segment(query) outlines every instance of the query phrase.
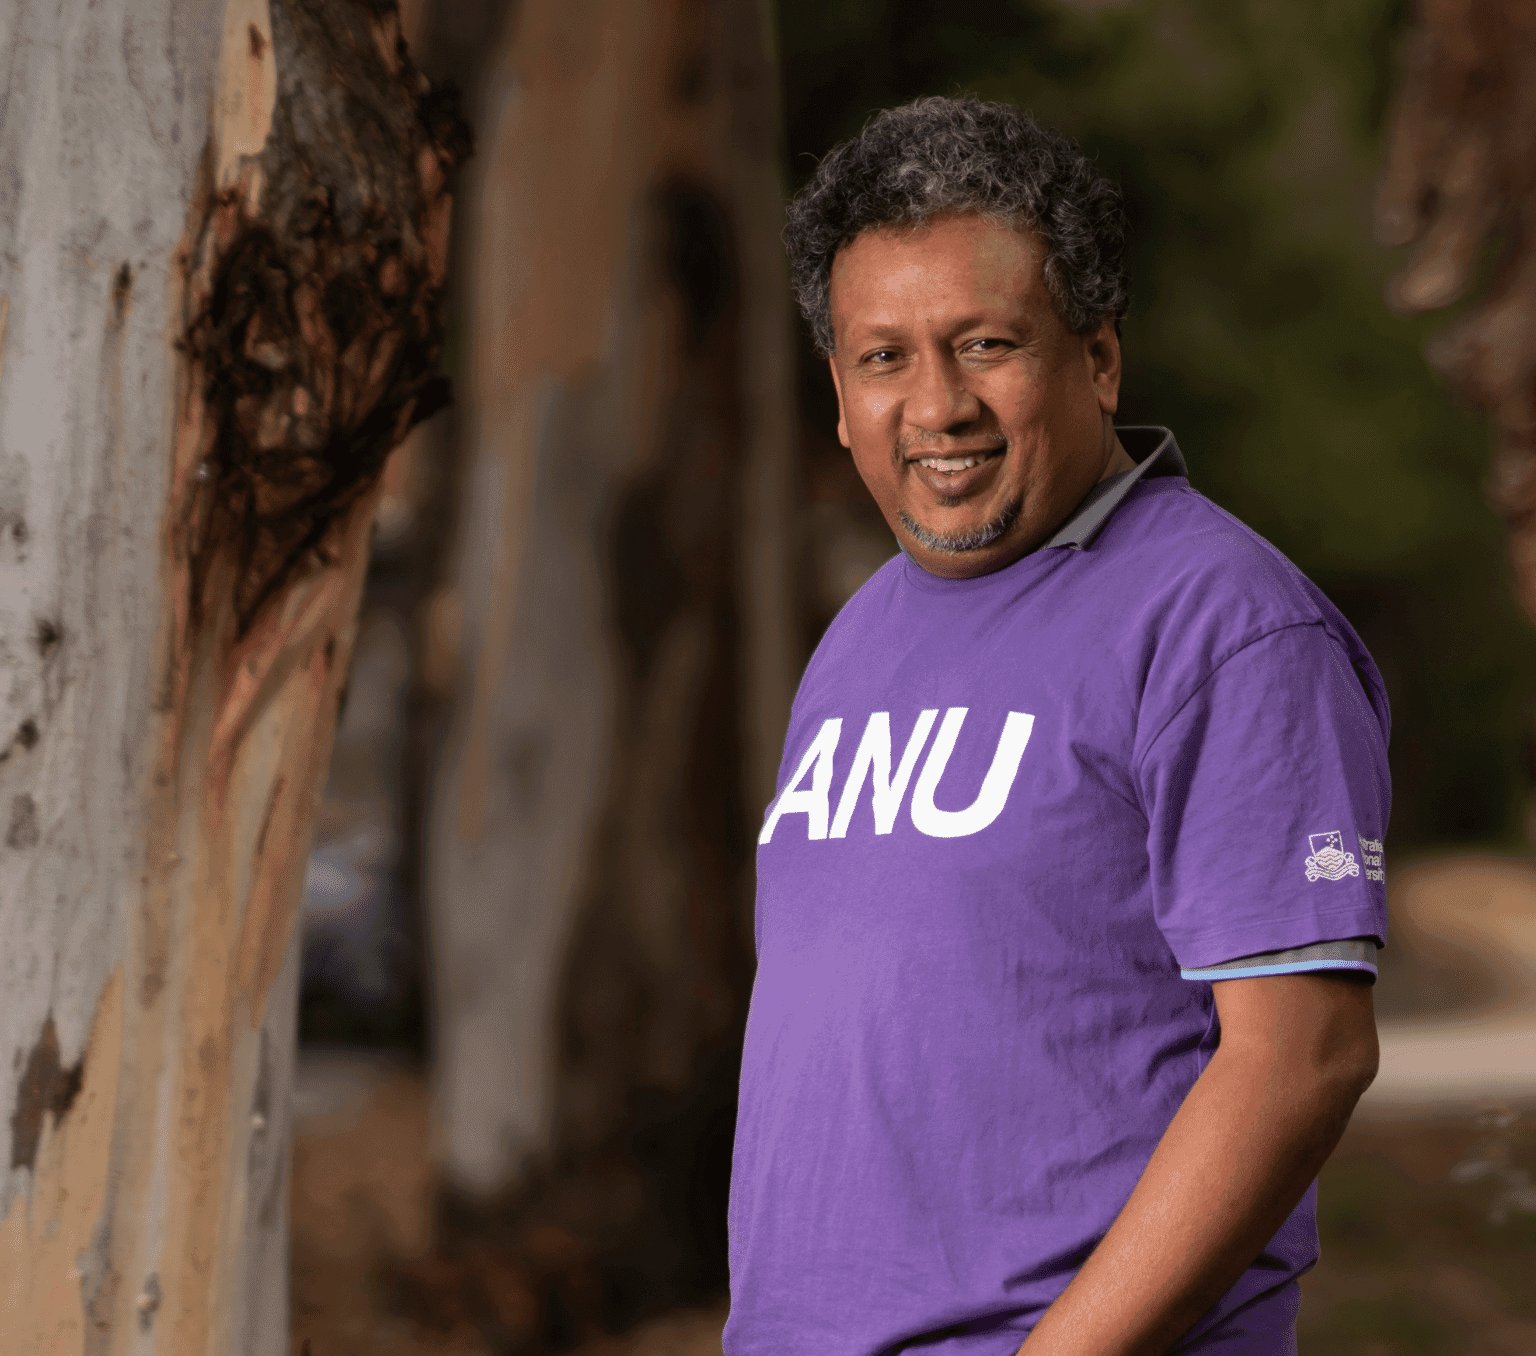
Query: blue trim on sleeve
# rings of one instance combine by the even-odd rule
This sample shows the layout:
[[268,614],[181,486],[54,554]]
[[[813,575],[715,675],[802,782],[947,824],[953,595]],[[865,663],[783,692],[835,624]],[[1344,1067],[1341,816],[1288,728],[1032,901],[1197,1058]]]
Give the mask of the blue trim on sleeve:
[[1285,963],[1236,968],[1180,969],[1181,977],[1187,980],[1210,981],[1249,977],[1262,977],[1325,970],[1350,970],[1378,976],[1377,966],[1369,962],[1346,959],[1315,958],[1298,960]]

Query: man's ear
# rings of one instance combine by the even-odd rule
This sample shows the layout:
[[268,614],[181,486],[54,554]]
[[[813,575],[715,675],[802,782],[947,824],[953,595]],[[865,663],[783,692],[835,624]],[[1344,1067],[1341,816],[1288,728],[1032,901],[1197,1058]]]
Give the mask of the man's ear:
[[838,438],[842,446],[851,450],[851,443],[849,438],[843,397],[835,357],[829,354],[828,360],[829,368],[837,395],[839,415],[837,429]]
[[1102,411],[1109,416],[1117,412],[1122,366],[1120,342],[1113,320],[1106,318],[1092,334],[1085,336],[1085,357],[1089,366],[1089,375]]

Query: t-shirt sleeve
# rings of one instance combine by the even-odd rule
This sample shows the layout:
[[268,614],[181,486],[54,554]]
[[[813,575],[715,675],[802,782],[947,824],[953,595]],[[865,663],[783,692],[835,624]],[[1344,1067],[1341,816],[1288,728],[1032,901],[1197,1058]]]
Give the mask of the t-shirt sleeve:
[[1352,938],[1324,942],[1241,957],[1195,969],[1181,968],[1181,974],[1184,979],[1212,982],[1234,979],[1305,973],[1336,973],[1375,982],[1377,974],[1376,954],[1379,948],[1374,938]]
[[1382,846],[1390,805],[1385,729],[1348,655],[1322,624],[1298,624],[1271,632],[1240,649],[1215,668],[1150,737],[1136,769],[1147,822],[1155,918],[1183,971],[1198,971],[1237,958],[1356,937],[1385,942],[1386,916]]

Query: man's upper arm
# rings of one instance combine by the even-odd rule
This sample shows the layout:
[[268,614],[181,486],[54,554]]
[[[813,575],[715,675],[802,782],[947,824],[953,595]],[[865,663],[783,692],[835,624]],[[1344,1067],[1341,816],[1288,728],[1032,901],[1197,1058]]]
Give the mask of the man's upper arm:
[[[1238,960],[1360,940],[1384,941],[1386,916],[1381,850],[1390,801],[1384,730],[1341,644],[1320,624],[1293,624],[1262,636],[1237,650],[1217,667],[1150,738],[1137,770],[1143,806],[1149,818],[1148,853],[1156,920],[1187,978],[1208,979],[1210,970]],[[1273,962],[1304,970],[1369,967],[1370,953],[1340,955]]]
[[1212,986],[1221,1030],[1221,1047],[1229,1060],[1238,1059],[1286,1077],[1299,1093],[1305,1084],[1334,1086],[1350,1107],[1374,1076],[1379,1053],[1370,985],[1335,975],[1314,973],[1227,980]]

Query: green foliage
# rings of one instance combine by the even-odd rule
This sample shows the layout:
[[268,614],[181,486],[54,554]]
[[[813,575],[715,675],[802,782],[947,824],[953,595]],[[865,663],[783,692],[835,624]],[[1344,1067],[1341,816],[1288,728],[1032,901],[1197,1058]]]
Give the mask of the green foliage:
[[1483,418],[1454,408],[1425,365],[1421,344],[1445,319],[1405,322],[1386,312],[1381,288],[1398,261],[1371,243],[1369,219],[1404,0],[1153,0],[1094,7],[1020,0],[980,8],[919,0],[780,0],[790,178],[798,188],[819,154],[857,129],[872,110],[922,94],[964,92],[1014,101],[1077,139],[1125,189],[1133,237],[1122,422],[1163,422],[1176,430],[1198,487],[1279,546],[1327,590],[1360,630],[1385,673],[1395,708],[1393,849],[1435,841],[1519,841],[1524,795],[1522,757],[1536,667],[1536,638],[1511,604],[1500,528],[1481,497],[1489,440]]

